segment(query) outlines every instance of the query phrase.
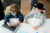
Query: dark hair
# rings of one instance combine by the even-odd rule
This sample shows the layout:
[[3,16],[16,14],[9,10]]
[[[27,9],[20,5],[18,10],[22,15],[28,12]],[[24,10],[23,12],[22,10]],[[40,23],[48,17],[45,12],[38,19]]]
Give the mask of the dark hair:
[[45,14],[43,13],[45,12],[41,11],[42,14]]
[[41,10],[45,10],[44,6],[45,5],[41,3],[37,3],[37,4],[33,6]]
[[14,9],[18,12],[19,12],[19,8],[17,4],[12,4],[10,5],[10,9],[11,11],[14,6],[16,8]]

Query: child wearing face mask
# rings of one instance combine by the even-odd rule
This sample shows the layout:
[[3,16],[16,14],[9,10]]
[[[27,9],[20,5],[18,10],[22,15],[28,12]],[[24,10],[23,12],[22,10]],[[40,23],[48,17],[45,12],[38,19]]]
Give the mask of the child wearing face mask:
[[29,23],[33,28],[35,30],[39,28],[39,26],[41,26],[45,20],[44,14],[43,10],[45,10],[44,5],[42,3],[38,3],[35,5],[35,9],[32,9],[32,11],[26,15],[24,19],[24,23]]
[[19,24],[23,22],[24,17],[23,16],[19,10],[18,6],[16,4],[12,4],[10,5],[9,14],[4,17],[4,23],[10,27],[15,27]]

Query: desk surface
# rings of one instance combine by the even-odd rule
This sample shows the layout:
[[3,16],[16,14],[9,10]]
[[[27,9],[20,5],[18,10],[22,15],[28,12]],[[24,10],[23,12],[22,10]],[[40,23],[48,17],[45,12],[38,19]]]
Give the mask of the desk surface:
[[[41,27],[40,26],[39,31],[41,31],[40,33],[43,31],[40,30],[42,30],[46,33],[50,33],[50,19],[46,19],[46,20],[45,24]],[[1,21],[0,22],[0,33],[12,33],[12,31],[10,31],[10,30],[5,28],[2,26],[4,22],[4,20],[3,20]]]
[[3,20],[1,21],[0,22],[0,33],[12,33],[12,31],[10,31],[10,30],[3,27],[2,25],[4,24],[4,20]]

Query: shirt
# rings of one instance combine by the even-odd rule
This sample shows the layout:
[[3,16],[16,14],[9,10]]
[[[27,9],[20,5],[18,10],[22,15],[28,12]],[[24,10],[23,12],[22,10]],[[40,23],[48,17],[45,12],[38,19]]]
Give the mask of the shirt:
[[45,18],[44,14],[40,13],[36,14],[35,10],[33,10],[24,17],[27,19],[35,17],[33,18],[39,18],[40,20],[39,26],[43,24],[45,20]]
[[10,14],[12,13],[10,13],[4,17],[4,22],[5,24],[10,21],[8,20],[11,18],[19,18],[19,21],[22,22],[23,22],[24,18],[24,16],[20,13],[16,13],[16,15],[14,16]]

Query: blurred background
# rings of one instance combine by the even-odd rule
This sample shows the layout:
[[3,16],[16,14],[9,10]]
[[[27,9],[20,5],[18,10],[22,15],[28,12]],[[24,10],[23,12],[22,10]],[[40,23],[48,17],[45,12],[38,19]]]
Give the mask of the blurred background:
[[[30,12],[31,8],[31,0],[1,0],[3,5],[4,9],[6,9],[6,7],[13,3],[16,3],[19,7],[19,8],[23,14],[24,16],[28,13]],[[46,17],[49,18],[50,18],[50,0],[39,0],[37,1],[43,3],[46,9],[45,13],[46,11]]]

